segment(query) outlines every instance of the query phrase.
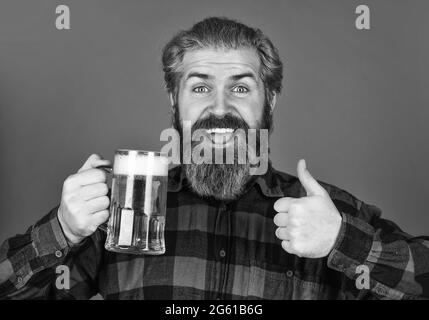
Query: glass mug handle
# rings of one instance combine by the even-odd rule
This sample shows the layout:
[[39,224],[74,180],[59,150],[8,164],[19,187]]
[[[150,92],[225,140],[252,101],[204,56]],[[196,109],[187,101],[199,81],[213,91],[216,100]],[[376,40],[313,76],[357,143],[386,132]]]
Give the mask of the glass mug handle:
[[[108,165],[102,165],[95,167],[98,169],[100,169],[106,172],[106,173],[111,175],[113,173],[113,169],[112,166]],[[107,222],[104,223],[99,225],[97,228],[107,233]],[[110,194],[110,191],[109,192]]]

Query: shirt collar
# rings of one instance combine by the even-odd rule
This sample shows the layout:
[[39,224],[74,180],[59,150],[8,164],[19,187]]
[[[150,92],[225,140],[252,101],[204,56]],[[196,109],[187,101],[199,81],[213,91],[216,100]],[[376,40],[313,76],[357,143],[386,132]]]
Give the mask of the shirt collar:
[[[281,183],[277,171],[272,167],[271,160],[268,164],[267,172],[263,175],[254,176],[249,183],[249,188],[253,187],[255,184],[259,186],[260,190],[265,196],[270,197],[284,197],[285,195],[281,187]],[[169,170],[168,185],[168,192],[179,192],[186,183],[185,174],[180,165]]]

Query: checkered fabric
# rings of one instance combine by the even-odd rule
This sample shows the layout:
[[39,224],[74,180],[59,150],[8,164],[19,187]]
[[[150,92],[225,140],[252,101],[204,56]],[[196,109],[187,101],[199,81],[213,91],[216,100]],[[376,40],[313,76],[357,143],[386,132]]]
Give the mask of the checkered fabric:
[[[0,299],[88,299],[99,292],[105,299],[420,299],[429,297],[429,237],[413,237],[403,232],[392,222],[381,218],[379,208],[365,203],[343,190],[322,182],[342,216],[342,225],[335,245],[328,257],[317,259],[302,258],[287,253],[275,235],[273,203],[281,197],[302,197],[306,194],[299,180],[294,176],[275,170],[270,164],[266,174],[252,179],[242,197],[235,201],[225,202],[202,198],[192,192],[180,166],[170,170],[165,237],[166,241],[166,253],[160,256],[136,255],[110,252],[104,249],[106,234],[100,229],[77,246],[69,247],[58,220],[56,208],[21,235],[17,235],[6,240],[0,248]],[[70,289],[58,288],[59,276],[64,276],[64,265],[70,273]],[[369,273],[369,288],[362,288],[362,265]]]

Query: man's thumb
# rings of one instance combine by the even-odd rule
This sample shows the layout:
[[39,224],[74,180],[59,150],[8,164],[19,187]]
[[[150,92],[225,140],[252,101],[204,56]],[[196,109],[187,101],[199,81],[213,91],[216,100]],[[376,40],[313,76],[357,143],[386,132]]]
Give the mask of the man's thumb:
[[301,183],[306,191],[308,196],[319,195],[324,195],[326,194],[326,190],[316,181],[309,172],[306,167],[306,163],[304,159],[302,159],[298,161],[297,167],[297,171],[298,177]]

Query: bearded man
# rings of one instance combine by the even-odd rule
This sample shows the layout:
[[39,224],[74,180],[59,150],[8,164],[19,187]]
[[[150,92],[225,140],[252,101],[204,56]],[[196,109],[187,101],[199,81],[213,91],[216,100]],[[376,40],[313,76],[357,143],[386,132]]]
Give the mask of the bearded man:
[[[185,163],[170,170],[165,235],[166,253],[159,256],[142,256],[111,252],[104,249],[106,236],[99,226],[107,221],[109,201],[105,172],[98,167],[111,164],[97,155],[91,155],[78,172],[65,179],[60,205],[23,234],[6,240],[0,251],[0,298],[16,298],[88,299],[99,292],[105,299],[402,299],[429,297],[429,242],[427,237],[413,237],[403,232],[393,223],[381,218],[379,209],[334,186],[315,180],[307,169],[304,159],[299,161],[296,176],[276,171],[270,161],[264,174],[251,175],[251,162],[239,163],[235,157],[233,163]],[[223,150],[232,144],[235,151],[248,150],[249,146],[236,143],[235,134],[241,128],[245,133],[252,129],[271,133],[273,111],[281,89],[283,67],[276,48],[262,32],[233,20],[217,17],[204,19],[188,30],[179,32],[164,48],[162,58],[166,87],[170,97],[173,114],[173,126],[183,138],[183,122],[190,122],[192,130],[205,130],[206,138],[201,143],[209,150]],[[70,269],[70,289],[58,289],[55,285],[56,277],[55,268],[62,265]],[[194,149],[198,143],[183,140],[185,150]],[[365,270],[368,277],[364,282],[359,278]],[[257,146],[264,143],[259,138]]]

